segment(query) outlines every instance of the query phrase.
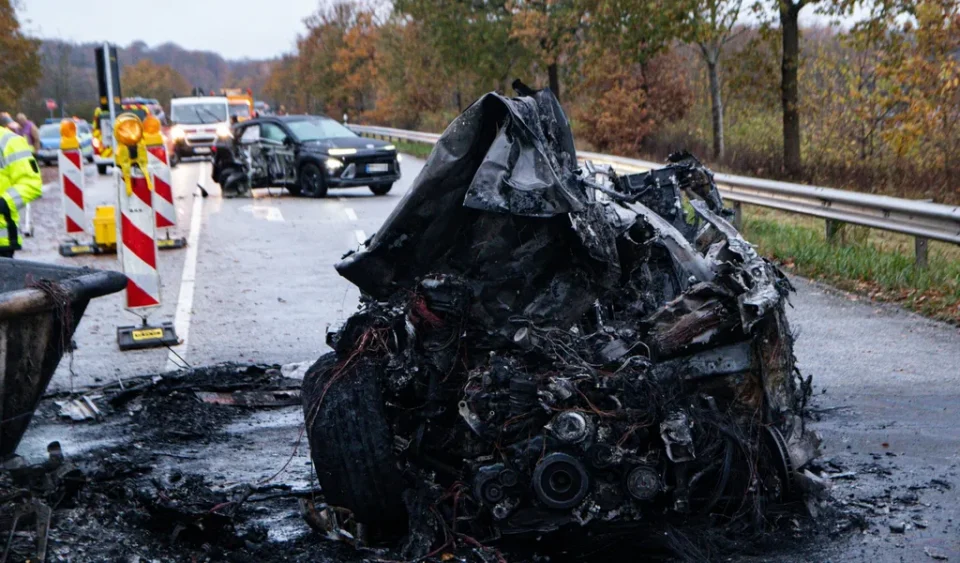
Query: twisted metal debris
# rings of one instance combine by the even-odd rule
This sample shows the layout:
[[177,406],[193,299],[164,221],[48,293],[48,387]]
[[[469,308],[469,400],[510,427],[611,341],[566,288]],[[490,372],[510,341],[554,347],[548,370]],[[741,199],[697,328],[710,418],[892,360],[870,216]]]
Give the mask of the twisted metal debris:
[[482,545],[493,561],[500,556],[486,547],[505,536],[536,536],[557,531],[664,536],[663,532],[694,526],[738,538],[765,530],[804,493],[802,470],[817,454],[817,438],[804,427],[802,413],[809,389],[796,370],[784,305],[793,287],[776,266],[758,255],[729,222],[711,172],[692,156],[678,153],[665,168],[624,177],[590,165],[578,167],[569,123],[553,94],[518,86],[519,98],[486,94],[449,125],[413,187],[365,249],[346,256],[336,269],[363,291],[359,311],[328,339],[335,352],[322,357],[307,374],[302,395],[312,456],[328,503],[345,508],[371,537],[403,537],[407,557],[431,556],[456,546]]

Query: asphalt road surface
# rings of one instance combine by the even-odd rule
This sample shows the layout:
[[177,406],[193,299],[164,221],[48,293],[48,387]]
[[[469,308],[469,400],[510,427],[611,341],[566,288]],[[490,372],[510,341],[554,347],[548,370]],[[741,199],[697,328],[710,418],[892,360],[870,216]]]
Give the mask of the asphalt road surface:
[[[119,352],[115,338],[116,327],[140,322],[122,308],[122,293],[92,302],[76,333],[77,352],[63,360],[50,387],[53,391],[101,384],[132,376],[162,372],[180,365],[202,365],[227,361],[285,364],[313,360],[325,351],[325,330],[356,310],[357,289],[338,276],[332,266],[345,253],[373,234],[413,182],[424,161],[406,156],[402,164],[403,177],[388,196],[374,197],[366,188],[332,191],[330,198],[315,200],[293,197],[281,190],[256,190],[254,199],[224,199],[209,177],[209,163],[184,163],[172,173],[179,224],[170,235],[190,238],[189,248],[161,252],[162,306],[150,313],[150,322],[174,321],[184,343],[172,349]],[[960,330],[891,307],[878,305],[797,278],[790,319],[798,338],[796,351],[801,372],[813,375],[815,426],[823,435],[825,458],[848,471],[847,479],[834,481],[833,495],[871,513],[866,528],[808,548],[801,554],[777,553],[748,560],[805,561],[934,561],[934,555],[960,560]],[[17,258],[118,269],[115,256],[61,258],[55,249],[62,240],[60,189],[49,184],[43,199],[33,205],[34,234]],[[251,467],[216,466],[219,476],[236,482],[250,475],[270,475],[284,461],[296,439],[301,416],[297,408],[271,418],[268,431],[249,434],[249,448],[263,450]],[[20,449],[22,454],[42,456],[48,439],[61,439],[67,455],[88,449],[96,442],[97,428],[79,426],[68,435],[50,436],[48,428],[32,428]],[[112,199],[112,186],[95,175],[88,176],[104,203]],[[200,198],[195,184],[204,182],[211,197]],[[312,479],[299,463],[298,479]],[[297,462],[307,462],[306,453],[299,452]],[[258,427],[255,416],[246,427]]]

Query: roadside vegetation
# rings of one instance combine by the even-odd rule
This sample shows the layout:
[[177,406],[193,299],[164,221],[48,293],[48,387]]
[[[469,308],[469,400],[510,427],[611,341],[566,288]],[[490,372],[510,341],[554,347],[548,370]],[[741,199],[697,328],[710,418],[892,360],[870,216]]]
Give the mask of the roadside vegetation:
[[823,221],[745,205],[743,232],[745,238],[756,245],[762,254],[781,263],[786,270],[808,278],[826,282],[839,288],[880,301],[896,303],[926,316],[960,325],[960,247],[943,243],[930,242],[928,268],[920,269],[915,266],[913,238],[846,225],[835,243],[827,242]]
[[[532,86],[551,87],[565,105],[581,146],[621,155],[660,159],[680,148],[688,148],[718,170],[954,204],[960,204],[960,29],[960,4],[953,0],[526,0],[474,3],[463,1],[397,0],[390,11],[368,9],[361,3],[334,3],[310,17],[293,53],[276,62],[265,87],[265,98],[294,111],[350,116],[351,121],[437,132],[482,93],[493,90],[511,93],[510,84],[517,76]],[[798,29],[797,15],[817,13],[821,27]]]
[[398,152],[408,154],[419,158],[426,159],[429,155],[433,148],[433,145],[403,141],[399,141],[394,143],[397,147]]

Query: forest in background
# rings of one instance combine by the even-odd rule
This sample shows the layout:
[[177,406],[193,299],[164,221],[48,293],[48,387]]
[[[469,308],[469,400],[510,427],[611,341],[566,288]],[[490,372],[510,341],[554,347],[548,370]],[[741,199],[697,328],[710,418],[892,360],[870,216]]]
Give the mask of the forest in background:
[[[117,46],[121,71],[121,89],[124,96],[139,96],[158,99],[165,108],[169,108],[170,97],[189,95],[194,86],[208,90],[229,87],[250,88],[255,92],[261,91],[270,73],[272,62],[252,60],[236,61],[226,60],[217,53],[189,50],[171,43],[151,47],[142,42],[135,42],[126,46]],[[74,115],[88,119],[92,116],[98,97],[94,50],[100,44],[88,43],[79,44],[50,39],[37,41],[37,56],[40,72],[34,86],[23,91],[17,108],[38,121],[50,116],[44,104],[47,98],[56,100],[59,106],[54,115]]]
[[[486,91],[508,92],[514,77],[538,87],[550,86],[559,96],[572,120],[579,146],[624,155],[661,159],[674,149],[689,148],[718,169],[878,193],[960,204],[960,4],[952,0],[483,0],[397,0],[388,8],[343,1],[323,8],[305,21],[307,30],[298,38],[296,52],[281,58],[266,84],[265,97],[294,111],[350,116],[353,121],[440,132],[460,110]],[[817,11],[846,25],[801,29],[797,18],[802,11]]]
[[[171,96],[186,94],[192,88],[250,87],[257,97],[293,112],[347,115],[354,121],[439,132],[472,101],[489,90],[512,93],[508,85],[517,77],[536,87],[550,86],[559,96],[572,121],[579,146],[622,155],[662,159],[672,150],[689,149],[719,170],[956,204],[960,202],[960,6],[955,0],[399,0],[369,4],[362,1],[323,3],[305,22],[294,52],[269,61],[229,61],[214,53],[187,50],[171,43],[150,47],[140,41],[120,48],[123,94],[159,98],[165,106]],[[97,98],[93,45],[23,37],[11,0],[0,0],[0,110],[23,110],[37,120],[46,117],[45,98],[57,99],[67,115],[90,116]],[[800,29],[799,14],[814,10],[845,25]]]

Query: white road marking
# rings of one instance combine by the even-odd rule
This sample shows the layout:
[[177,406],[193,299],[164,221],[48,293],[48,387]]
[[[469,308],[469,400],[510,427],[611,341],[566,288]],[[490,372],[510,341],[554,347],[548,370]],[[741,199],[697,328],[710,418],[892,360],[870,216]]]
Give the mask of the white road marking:
[[355,230],[355,234],[357,242],[362,245],[367,239],[367,237],[363,230]]
[[255,218],[269,221],[280,222],[284,222],[283,216],[279,208],[271,206],[261,205],[246,205],[241,207],[241,211],[252,213]]
[[[174,321],[174,328],[181,341],[177,351],[171,350],[168,354],[166,370],[171,371],[179,369],[183,364],[177,356],[186,357],[189,339],[189,333],[195,287],[199,237],[201,229],[203,200],[199,193],[195,193],[191,216],[190,228],[187,240],[186,254],[182,274],[179,294]],[[201,163],[199,185],[205,186],[206,176],[205,163]]]
[[355,209],[349,208],[351,207],[347,207],[343,209],[349,221],[356,221],[359,219],[358,218],[354,210]]

